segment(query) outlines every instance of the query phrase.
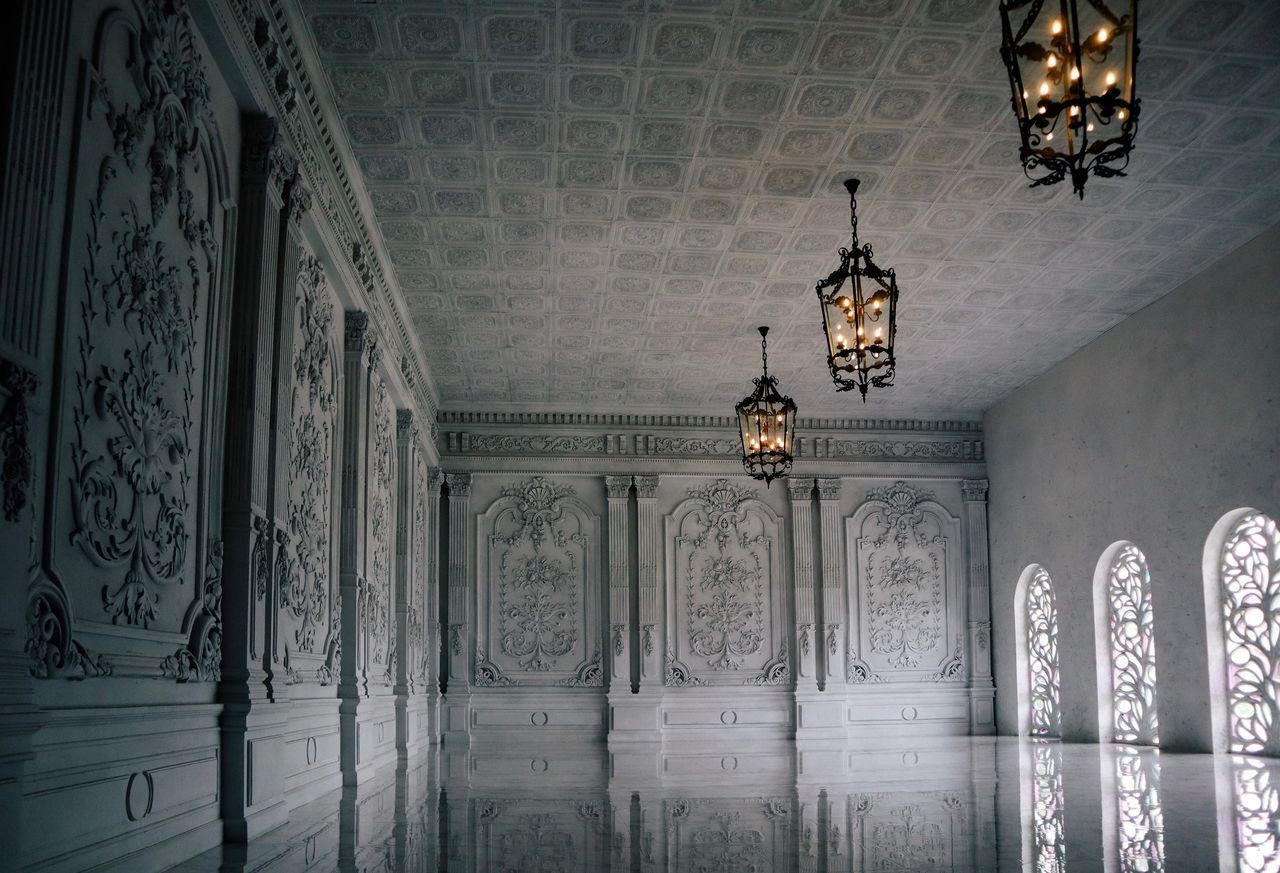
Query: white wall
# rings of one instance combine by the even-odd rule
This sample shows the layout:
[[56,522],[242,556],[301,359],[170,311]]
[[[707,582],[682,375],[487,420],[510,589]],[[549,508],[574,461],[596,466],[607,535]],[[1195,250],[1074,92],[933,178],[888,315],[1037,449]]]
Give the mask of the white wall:
[[1051,573],[1058,591],[1064,739],[1085,741],[1097,739],[1097,715],[1091,585],[1097,559],[1112,542],[1128,538],[1144,551],[1150,563],[1155,615],[1161,739],[1165,748],[1210,751],[1211,732],[1201,562],[1205,538],[1221,515],[1242,505],[1280,514],[1280,306],[1275,298],[1280,279],[1280,229],[1268,231],[1059,364],[991,410],[985,419],[990,485],[990,541],[999,729],[1004,733],[1016,732],[1014,589],[1023,567],[1037,561]]

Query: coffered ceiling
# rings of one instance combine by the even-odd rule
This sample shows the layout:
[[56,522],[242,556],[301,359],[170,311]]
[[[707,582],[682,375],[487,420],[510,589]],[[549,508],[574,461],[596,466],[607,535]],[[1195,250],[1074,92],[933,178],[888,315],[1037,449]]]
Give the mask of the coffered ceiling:
[[[994,0],[529,0],[515,3],[297,0],[317,78],[341,126],[445,408],[728,413],[758,368],[757,324],[772,325],[770,364],[805,416],[973,415],[1280,219],[1280,4],[1229,0],[1141,0],[1141,131],[1128,178],[1090,181],[1083,203],[1065,186],[1030,190],[1019,166]],[[848,240],[848,204],[842,181],[860,177],[860,231],[884,265],[897,267],[901,290],[898,383],[863,405],[854,395],[835,393],[825,370],[814,281],[836,267],[836,249]]]

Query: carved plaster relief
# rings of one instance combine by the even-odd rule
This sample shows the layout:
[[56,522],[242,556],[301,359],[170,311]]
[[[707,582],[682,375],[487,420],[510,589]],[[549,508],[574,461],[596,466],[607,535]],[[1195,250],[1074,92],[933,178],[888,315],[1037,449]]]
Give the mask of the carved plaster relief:
[[279,587],[279,636],[283,643],[291,683],[322,680],[337,669],[330,656],[337,642],[333,623],[337,588],[336,559],[337,523],[335,502],[340,401],[338,397],[341,363],[335,304],[320,261],[306,252],[300,258],[292,329],[295,334],[288,458],[287,545],[280,550],[287,560]]
[[[55,450],[49,461],[50,508],[43,566],[50,579],[31,591],[28,648],[37,675],[101,673],[108,662],[90,655],[71,636],[112,625],[131,628],[129,638],[107,631],[93,644],[138,655],[137,640],[148,639],[155,657],[129,657],[114,672],[216,680],[220,649],[220,562],[208,525],[209,480],[204,476],[221,422],[217,407],[219,341],[226,329],[221,255],[226,175],[219,135],[211,120],[208,86],[189,14],[157,0],[144,0],[131,11],[110,11],[103,17],[85,77],[75,136],[77,173],[72,184],[65,313],[57,355],[66,362],[53,400]],[[188,641],[175,652],[171,646],[175,633]]]
[[786,685],[790,683],[783,579],[779,554],[780,535],[779,518],[748,489],[726,479],[718,479],[708,485],[689,489],[689,498],[681,502],[666,519],[668,550],[667,598],[668,622],[667,685]]
[[857,581],[850,595],[850,633],[847,681],[853,684],[864,682],[918,680],[945,682],[965,680],[965,600],[957,563],[958,522],[936,500],[933,493],[902,481],[867,491],[867,500],[847,522],[850,576]]
[[599,579],[599,518],[574,493],[574,489],[538,476],[502,489],[501,495],[479,519],[479,632],[475,681],[476,686],[553,685],[572,687],[603,687],[604,680]]
[[378,377],[371,401],[371,434],[369,446],[372,476],[369,498],[369,530],[370,536],[367,583],[364,595],[364,630],[368,656],[367,676],[387,686],[394,684],[396,654],[392,646],[393,606],[392,556],[393,552],[395,490],[397,473],[394,414],[386,382]]

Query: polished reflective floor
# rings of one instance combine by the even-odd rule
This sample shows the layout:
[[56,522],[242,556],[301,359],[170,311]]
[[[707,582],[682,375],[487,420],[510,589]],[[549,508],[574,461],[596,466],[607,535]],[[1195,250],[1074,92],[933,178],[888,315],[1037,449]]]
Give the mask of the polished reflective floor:
[[763,873],[798,870],[807,873],[1027,871],[1034,873],[1176,871],[1280,872],[1280,761],[1163,753],[1137,748],[974,739],[870,750],[767,748],[616,754],[597,748],[576,751],[507,747],[456,754],[441,749],[365,788],[340,792],[295,810],[289,824],[243,847],[223,847],[172,868],[183,873],[247,871],[438,871],[514,873]]

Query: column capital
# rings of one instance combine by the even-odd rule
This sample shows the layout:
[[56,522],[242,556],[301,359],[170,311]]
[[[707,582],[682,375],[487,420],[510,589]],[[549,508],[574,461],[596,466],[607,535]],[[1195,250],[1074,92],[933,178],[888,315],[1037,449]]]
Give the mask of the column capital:
[[628,475],[608,475],[604,477],[609,500],[622,499],[628,498],[632,477]]
[[659,481],[659,475],[636,475],[634,478],[638,499],[651,499],[655,497]]
[[286,224],[296,225],[311,207],[313,200],[313,196],[310,190],[302,183],[300,175],[295,171],[286,182],[283,191],[283,216]]
[[428,493],[435,497],[439,496],[443,479],[443,473],[440,467],[432,466],[428,468],[427,487]]
[[446,473],[445,478],[448,485],[451,497],[469,497],[471,485],[471,473]]
[[409,409],[397,409],[396,416],[397,437],[400,442],[405,443],[410,443],[416,441],[418,434],[417,428],[415,424],[413,411]]
[[962,481],[962,494],[965,502],[986,502],[987,498],[989,483],[988,479],[967,479]]
[[246,119],[243,129],[241,171],[242,177],[247,181],[256,181],[260,184],[264,184],[279,197],[283,198],[286,185],[297,173],[297,160],[288,152],[276,118],[264,115],[254,115]]
[[841,480],[838,478],[818,478],[816,481],[819,494],[820,501],[839,501],[841,494]]
[[811,499],[814,487],[814,479],[808,477],[799,479],[787,478],[787,487],[788,493],[793,504],[801,502],[806,502]]

